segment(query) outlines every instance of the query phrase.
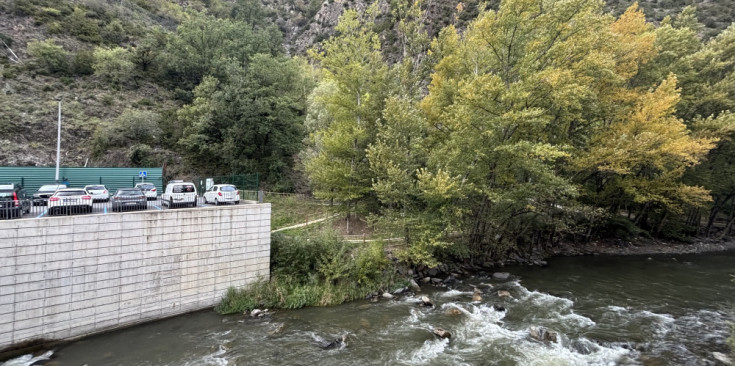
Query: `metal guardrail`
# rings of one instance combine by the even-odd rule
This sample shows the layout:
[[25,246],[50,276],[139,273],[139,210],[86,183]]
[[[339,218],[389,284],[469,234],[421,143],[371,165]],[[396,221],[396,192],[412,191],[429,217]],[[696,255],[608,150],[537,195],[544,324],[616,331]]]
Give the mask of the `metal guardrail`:
[[[0,201],[0,220],[23,218],[40,218],[52,216],[64,216],[90,214],[106,214],[116,212],[126,212],[152,210],[162,210],[192,207],[191,203],[180,203],[173,201],[174,204],[168,207],[168,202],[163,203],[160,195],[154,199],[150,198],[139,204],[120,205],[115,203],[112,197],[107,201],[81,202],[66,203],[62,201],[49,206],[47,201],[45,204],[34,204],[33,199],[19,200]],[[207,206],[214,206],[214,203],[205,203],[203,197],[198,196],[194,207]],[[251,202],[241,195],[240,203]]]

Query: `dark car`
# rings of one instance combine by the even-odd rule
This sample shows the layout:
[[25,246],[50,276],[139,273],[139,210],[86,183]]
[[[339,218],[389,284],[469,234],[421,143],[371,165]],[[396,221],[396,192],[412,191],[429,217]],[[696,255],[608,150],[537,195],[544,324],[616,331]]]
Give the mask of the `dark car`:
[[44,206],[48,204],[48,200],[57,191],[68,187],[64,184],[47,184],[49,185],[44,185],[39,188],[37,192],[33,196],[33,205],[42,205]]
[[31,203],[26,196],[25,190],[18,184],[10,183],[12,184],[0,184],[0,218],[16,218],[21,216],[25,213],[29,213]]
[[147,200],[142,190],[138,188],[125,188],[123,189],[118,189],[112,198],[112,210],[116,212],[118,211],[146,209],[147,207]]

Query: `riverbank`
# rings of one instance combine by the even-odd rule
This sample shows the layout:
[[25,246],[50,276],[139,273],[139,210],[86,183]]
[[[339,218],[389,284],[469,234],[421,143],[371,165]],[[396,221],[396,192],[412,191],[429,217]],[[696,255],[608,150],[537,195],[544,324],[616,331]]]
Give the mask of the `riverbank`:
[[669,254],[692,254],[716,252],[735,250],[735,239],[731,238],[718,239],[702,238],[696,238],[689,242],[676,242],[640,237],[632,240],[610,239],[595,240],[588,243],[579,244],[575,243],[567,243],[555,248],[550,251],[550,256],[602,255],[646,255]]

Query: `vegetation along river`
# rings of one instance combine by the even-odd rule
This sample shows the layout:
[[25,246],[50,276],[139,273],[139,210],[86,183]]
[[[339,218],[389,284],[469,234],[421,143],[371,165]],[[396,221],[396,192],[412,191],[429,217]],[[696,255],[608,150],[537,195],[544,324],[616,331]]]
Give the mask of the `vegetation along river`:
[[[277,311],[266,318],[253,318],[243,315],[221,316],[211,311],[204,311],[79,340],[56,349],[51,364],[58,365],[454,365],[717,365],[713,352],[726,353],[735,294],[731,276],[735,271],[735,251],[714,254],[617,257],[568,257],[552,259],[546,268],[506,268],[513,275],[507,280],[477,277],[466,279],[452,288],[423,288],[422,293],[401,295],[375,303],[359,301],[335,307]],[[540,326],[558,332],[557,342],[539,342],[528,336],[531,326]],[[346,337],[346,345],[338,344],[326,350],[319,347],[326,341]],[[451,339],[441,339],[431,334],[438,326],[452,333]],[[418,306],[419,296],[429,296],[435,304],[434,308]],[[473,285],[483,290],[482,301],[473,301]],[[498,297],[498,290],[507,290],[512,297]],[[6,364],[23,364],[23,359],[14,359]]]

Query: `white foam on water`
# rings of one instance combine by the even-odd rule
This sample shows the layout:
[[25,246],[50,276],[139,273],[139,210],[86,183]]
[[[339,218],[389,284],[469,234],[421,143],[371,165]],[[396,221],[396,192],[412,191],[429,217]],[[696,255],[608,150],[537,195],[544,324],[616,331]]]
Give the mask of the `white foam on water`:
[[[229,364],[229,362],[226,358],[222,357],[227,351],[227,349],[223,345],[219,345],[217,351],[211,354],[204,356],[201,361],[202,361],[204,365],[225,366]],[[202,364],[201,362],[196,364]]]
[[53,354],[53,351],[48,351],[43,354],[35,357],[31,354],[24,355],[7,361],[1,364],[1,366],[29,366],[39,361],[49,360]]
[[558,314],[559,319],[565,322],[571,323],[576,326],[582,328],[589,327],[593,327],[597,324],[593,320],[587,317],[572,312],[568,314]]
[[398,351],[396,355],[396,361],[403,364],[414,365],[423,365],[435,359],[445,351],[449,343],[449,339],[435,339],[425,341],[420,348],[412,352]]
[[465,291],[461,291],[453,289],[439,294],[439,297],[446,298],[464,296],[470,296],[474,293],[473,292]]

